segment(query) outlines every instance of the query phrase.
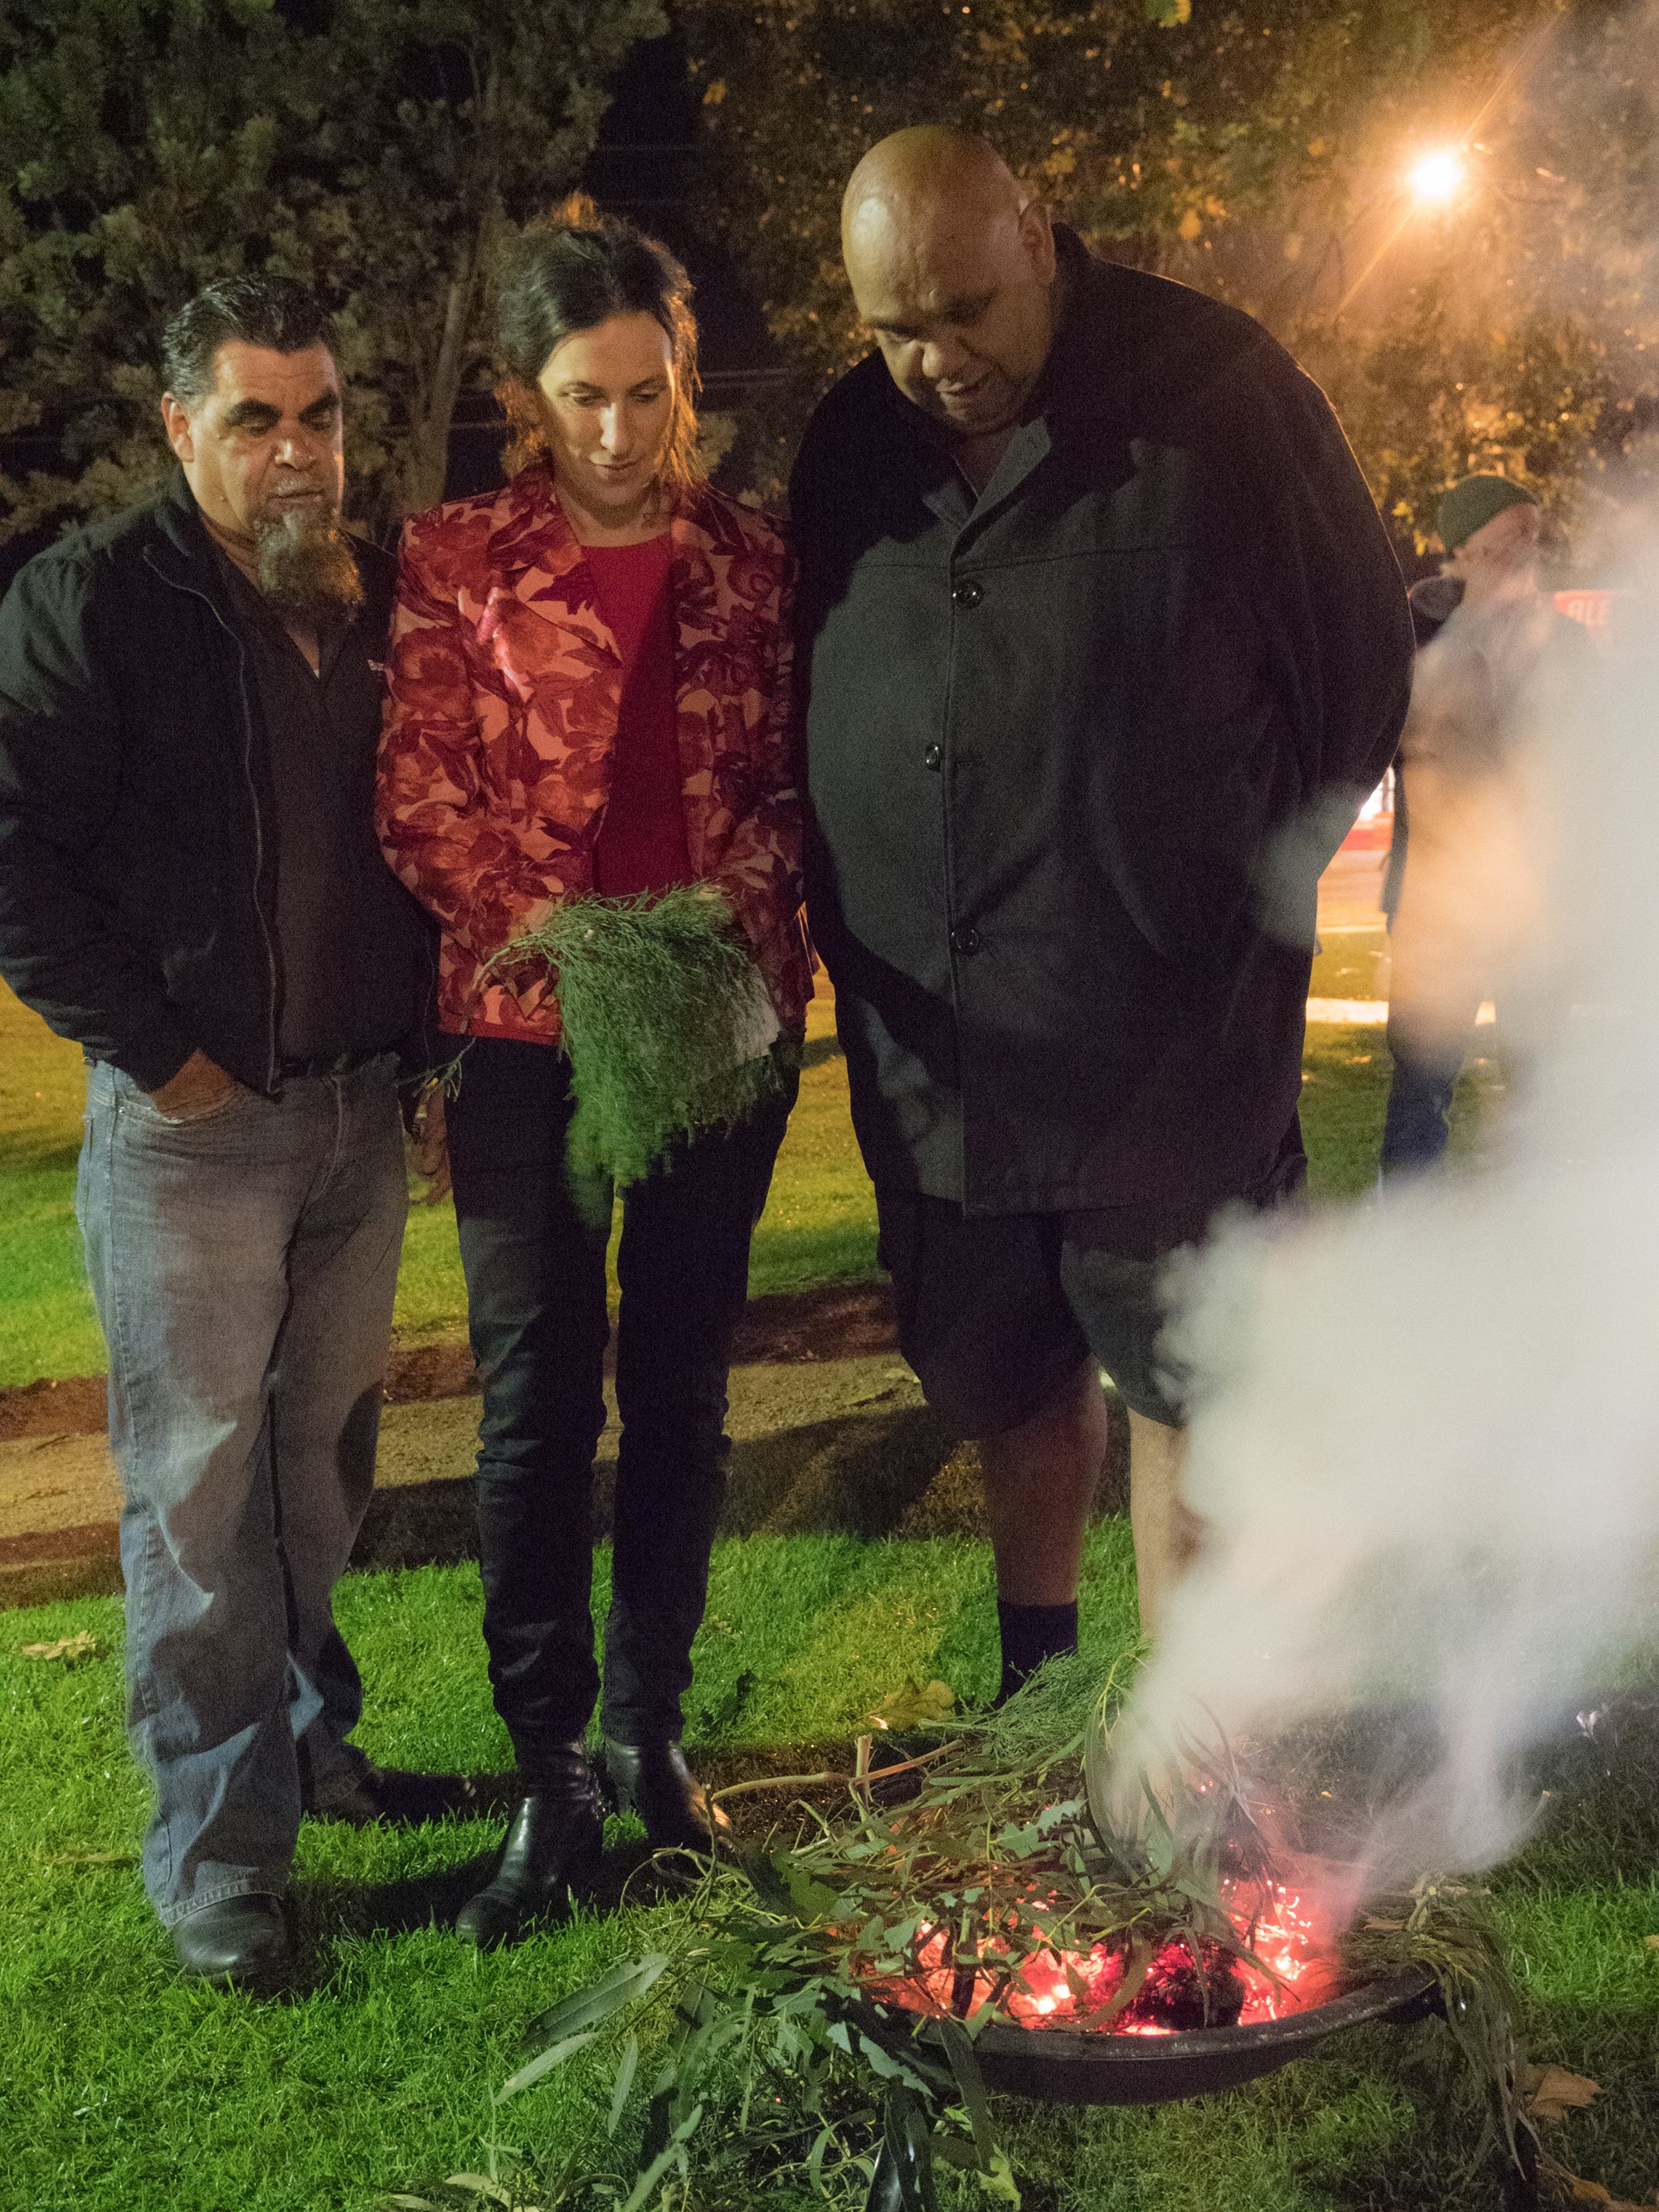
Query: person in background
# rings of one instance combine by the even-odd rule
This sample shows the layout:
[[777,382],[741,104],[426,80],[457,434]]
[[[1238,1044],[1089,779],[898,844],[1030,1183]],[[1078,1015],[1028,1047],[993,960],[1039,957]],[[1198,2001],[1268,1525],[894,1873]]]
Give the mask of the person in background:
[[[590,1609],[593,1461],[603,1424],[611,1190],[571,1154],[572,1093],[556,990],[536,963],[490,964],[560,901],[589,892],[621,898],[704,884],[751,951],[781,1030],[799,1036],[811,988],[799,915],[800,822],[789,733],[791,563],[775,526],[703,483],[696,454],[696,333],[686,276],[664,247],[577,198],[525,234],[500,289],[498,351],[521,465],[503,490],[417,515],[405,527],[381,767],[381,836],[393,867],[442,925],[441,1016],[459,1066],[447,1133],[473,1343],[484,1389],[477,1491],[490,1680],[518,1761],[518,1790],[499,1867],[460,1914],[461,1932],[482,1946],[509,1939],[590,1874],[599,1850],[603,1808],[583,1739],[599,1691]],[[740,1123],[697,1136],[623,1196],[616,1394],[622,1423],[601,1717],[608,1778],[659,1848],[708,1848],[712,1813],[678,1744],[691,1644],[701,1620],[728,1445],[723,1431],[730,1351],[746,1297],[749,1250],[793,1094],[788,1091]]]
[[425,1819],[450,1802],[438,1780],[374,1768],[351,1742],[362,1692],[331,1603],[368,1500],[407,1196],[398,1090],[400,1051],[418,1066],[434,967],[430,925],[380,859],[371,813],[392,564],[343,528],[342,394],[328,321],[313,298],[286,284],[240,276],[213,284],[182,309],[164,333],[162,422],[179,466],[157,498],[37,555],[0,605],[0,969],[21,998],[85,1050],[90,1071],[76,1210],[109,1354],[110,1435],[121,1482],[131,1736],[156,1791],[142,1859],[146,1887],[186,1972],[212,1983],[278,1984],[295,1964],[283,1893],[301,1817]]
[[1130,1407],[1132,1511],[1143,1624],[1153,1630],[1195,1539],[1181,1489],[1186,1404],[1159,1352],[1164,1265],[1226,1205],[1268,1206],[1303,1180],[1297,1099],[1318,874],[1393,754],[1407,700],[1411,640],[1400,574],[1363,479],[1323,395],[1252,319],[1175,283],[1097,259],[975,136],[923,127],[886,138],[861,161],[844,196],[843,258],[874,350],[828,392],[806,429],[790,494],[802,575],[811,924],[834,983],[858,1137],[872,1180],[904,1351],[932,1402],[979,1445],[998,1577],[1005,1693],[1075,1637],[1085,1522],[1105,1445],[1104,1368]]
[[1539,580],[1545,513],[1530,490],[1498,474],[1466,476],[1442,495],[1436,522],[1446,556],[1440,574],[1420,580],[1409,595],[1419,650],[1411,705],[1396,763],[1395,826],[1382,898],[1392,931],[1388,1044],[1393,1065],[1379,1164],[1384,1179],[1433,1167],[1445,1154],[1454,1091],[1492,981],[1497,941],[1514,902],[1520,875],[1504,835],[1513,817],[1507,775],[1541,685],[1585,670],[1592,650],[1583,628],[1560,614]]

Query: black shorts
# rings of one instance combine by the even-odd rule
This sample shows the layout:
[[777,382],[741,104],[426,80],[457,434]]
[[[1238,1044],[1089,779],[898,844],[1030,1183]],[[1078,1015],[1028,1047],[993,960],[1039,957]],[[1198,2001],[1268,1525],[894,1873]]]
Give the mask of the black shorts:
[[[991,1436],[1029,1420],[1091,1358],[1106,1372],[1131,1410],[1169,1426],[1184,1423],[1183,1382],[1158,1347],[1168,1312],[1162,1291],[1170,1255],[1200,1242],[1200,1232],[1122,1238],[1110,1214],[1101,1212],[968,1215],[957,1204],[908,1190],[877,1186],[880,1261],[892,1277],[901,1348],[933,1407],[964,1437]],[[1232,1202],[1262,1209],[1300,1191],[1304,1169],[1298,1133],[1269,1172]],[[1109,1249],[1127,1241],[1133,1251]]]

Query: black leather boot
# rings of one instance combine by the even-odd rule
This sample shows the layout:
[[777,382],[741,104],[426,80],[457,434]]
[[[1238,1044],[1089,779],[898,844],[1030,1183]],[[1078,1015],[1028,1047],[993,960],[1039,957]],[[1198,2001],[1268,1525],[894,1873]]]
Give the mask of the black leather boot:
[[183,1972],[213,1987],[244,1989],[257,1992],[275,1990],[290,1979],[295,1963],[293,1944],[280,1899],[266,1893],[233,1896],[190,1913],[169,1931]]
[[730,1820],[720,1808],[712,1805],[703,1788],[687,1766],[680,1744],[668,1740],[638,1745],[622,1744],[606,1737],[604,1748],[606,1770],[619,1807],[634,1810],[644,1824],[648,1841],[655,1850],[685,1850],[707,1855],[714,1850],[714,1837],[730,1835]]
[[499,1865],[490,1882],[467,1902],[457,1917],[457,1931],[483,1949],[514,1940],[537,1921],[567,1903],[569,1893],[590,1883],[598,1871],[601,1854],[604,1816],[597,1782],[583,1744],[564,1745],[523,1784],[513,1808]]

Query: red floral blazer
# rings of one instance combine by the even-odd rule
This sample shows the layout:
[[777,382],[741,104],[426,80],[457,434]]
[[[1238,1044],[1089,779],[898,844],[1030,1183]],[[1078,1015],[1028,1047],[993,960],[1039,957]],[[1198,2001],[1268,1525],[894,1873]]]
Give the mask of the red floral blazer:
[[[382,847],[398,877],[442,924],[439,1010],[447,1030],[556,1041],[560,1025],[555,994],[541,973],[482,974],[489,956],[544,916],[551,902],[592,890],[594,848],[605,811],[623,673],[616,641],[599,612],[592,574],[542,465],[531,466],[499,492],[452,502],[409,520],[403,533],[376,814]],[[799,1030],[811,989],[799,920],[801,817],[789,721],[791,557],[775,524],[707,486],[686,493],[671,522],[678,744],[687,844],[692,871],[730,899],[786,1030]]]

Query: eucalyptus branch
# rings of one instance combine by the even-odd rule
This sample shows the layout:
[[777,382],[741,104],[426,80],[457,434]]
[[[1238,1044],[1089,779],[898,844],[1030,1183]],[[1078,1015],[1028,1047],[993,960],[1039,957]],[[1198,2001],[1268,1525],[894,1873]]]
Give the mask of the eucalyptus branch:
[[928,1766],[961,1747],[958,1743],[948,1743],[921,1755],[878,1769],[848,1773],[826,1770],[813,1774],[756,1778],[729,1784],[710,1794],[712,1802],[722,1802],[739,1796],[842,1784],[854,1792],[867,1793],[874,1785],[906,1773]]

